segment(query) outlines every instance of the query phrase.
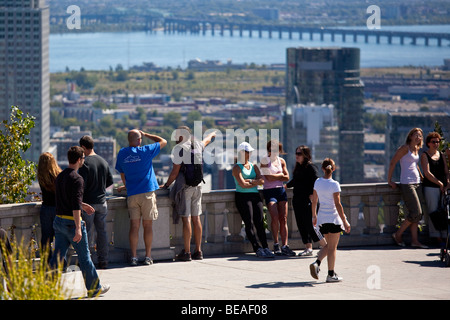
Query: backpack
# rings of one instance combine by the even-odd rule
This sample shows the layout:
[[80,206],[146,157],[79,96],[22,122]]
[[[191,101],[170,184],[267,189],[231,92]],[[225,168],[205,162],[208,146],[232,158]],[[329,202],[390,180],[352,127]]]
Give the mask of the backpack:
[[203,179],[203,171],[202,152],[200,148],[194,148],[194,142],[191,143],[190,158],[190,163],[183,163],[184,170],[185,180],[186,185],[191,186],[198,186],[201,182],[206,183]]

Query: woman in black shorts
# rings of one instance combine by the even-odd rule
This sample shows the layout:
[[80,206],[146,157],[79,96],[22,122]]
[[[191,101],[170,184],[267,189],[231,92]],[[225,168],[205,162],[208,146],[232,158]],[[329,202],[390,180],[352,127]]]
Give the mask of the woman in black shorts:
[[[337,247],[341,231],[350,232],[350,226],[344,213],[342,205],[340,201],[340,193],[341,189],[339,183],[332,179],[332,174],[336,167],[333,159],[327,158],[322,162],[322,169],[324,173],[324,177],[316,180],[314,188],[312,203],[312,217],[314,225],[320,226],[320,233],[325,235],[326,245],[319,251],[317,261],[310,265],[310,271],[312,276],[317,280],[321,261],[327,256],[328,268],[327,282],[338,282],[343,280],[334,271]],[[317,203],[320,201],[319,214],[316,213]]]

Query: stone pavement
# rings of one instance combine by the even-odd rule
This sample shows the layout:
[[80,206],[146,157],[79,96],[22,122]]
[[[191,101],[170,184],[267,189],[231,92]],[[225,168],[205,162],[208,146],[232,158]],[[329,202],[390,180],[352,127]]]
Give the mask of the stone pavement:
[[445,267],[439,256],[439,249],[435,248],[426,249],[402,248],[395,246],[379,246],[374,247],[338,248],[335,271],[344,279],[339,283],[326,283],[327,265],[326,258],[322,263],[318,281],[312,278],[309,271],[309,264],[315,261],[315,257],[276,257],[272,259],[257,258],[254,254],[242,254],[223,256],[206,257],[200,261],[183,262],[173,261],[157,261],[151,266],[140,265],[135,267],[122,264],[110,265],[109,269],[98,271],[102,283],[111,285],[110,291],[95,300],[180,300],[187,308],[194,301],[199,302],[208,300],[254,302],[262,303],[266,300],[431,300],[450,300],[450,268]]

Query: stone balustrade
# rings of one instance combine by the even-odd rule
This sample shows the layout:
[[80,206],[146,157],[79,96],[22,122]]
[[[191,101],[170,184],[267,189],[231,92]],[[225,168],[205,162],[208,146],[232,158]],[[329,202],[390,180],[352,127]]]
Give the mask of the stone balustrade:
[[[351,233],[341,237],[340,246],[358,246],[392,244],[391,233],[395,231],[398,222],[400,195],[399,190],[393,190],[385,183],[378,184],[362,184],[342,185],[341,200],[346,215],[352,227]],[[234,190],[220,190],[203,193],[202,204],[204,213],[202,217],[203,231],[203,242],[202,246],[205,256],[214,255],[239,253],[252,251],[251,245],[244,237],[242,221],[234,203]],[[153,236],[152,255],[154,260],[163,260],[172,259],[183,247],[182,222],[173,223],[172,206],[167,190],[157,190],[157,201],[159,216],[153,225]],[[126,202],[126,195],[116,194],[108,198],[107,232],[109,236],[110,262],[126,262],[130,257],[128,234],[129,228],[129,220]],[[0,225],[18,240],[29,241],[32,237],[39,243],[40,237],[39,214],[41,203],[36,201],[31,203],[0,205]],[[289,206],[288,221],[290,247],[295,250],[300,250],[304,248],[297,227],[291,203],[293,191],[288,189]],[[144,245],[141,226],[138,248],[138,253],[144,258]],[[267,225],[270,226],[270,216],[267,212]],[[267,231],[268,239],[271,240],[271,233]],[[270,247],[273,241],[269,241]]]

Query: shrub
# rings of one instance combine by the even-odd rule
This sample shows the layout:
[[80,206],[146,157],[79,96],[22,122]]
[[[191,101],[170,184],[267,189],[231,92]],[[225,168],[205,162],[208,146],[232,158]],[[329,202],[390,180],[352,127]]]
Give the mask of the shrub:
[[[3,256],[5,267],[0,269],[0,277],[2,281],[0,288],[0,300],[62,300],[69,296],[63,286],[62,279],[62,268],[54,269],[50,268],[48,261],[48,254],[45,250],[40,252],[40,258],[36,260],[36,253],[31,246],[25,246],[14,241],[11,241],[12,253],[7,256]],[[2,252],[6,252],[4,245],[2,244]]]

